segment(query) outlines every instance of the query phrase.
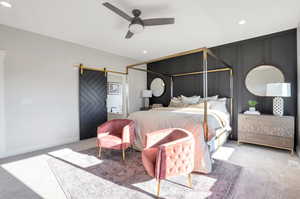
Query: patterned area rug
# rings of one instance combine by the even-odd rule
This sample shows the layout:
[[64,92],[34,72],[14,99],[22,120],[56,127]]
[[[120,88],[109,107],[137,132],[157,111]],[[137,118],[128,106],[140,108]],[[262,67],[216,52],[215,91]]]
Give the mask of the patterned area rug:
[[[122,198],[131,199],[139,199],[156,198],[156,181],[147,175],[142,164],[141,153],[130,149],[126,153],[126,161],[121,161],[121,152],[102,149],[101,161],[96,158],[97,151],[96,147],[88,150],[62,154],[58,156],[54,154],[48,161],[49,166],[57,179],[62,189],[65,193],[67,198],[78,199],[97,199],[101,198],[118,199]],[[230,198],[233,187],[241,171],[241,167],[222,161],[216,160],[213,167],[213,171],[210,175],[197,174],[193,174],[192,181],[193,189],[187,188],[188,176],[180,176],[161,181],[161,198],[172,199],[221,199]]]

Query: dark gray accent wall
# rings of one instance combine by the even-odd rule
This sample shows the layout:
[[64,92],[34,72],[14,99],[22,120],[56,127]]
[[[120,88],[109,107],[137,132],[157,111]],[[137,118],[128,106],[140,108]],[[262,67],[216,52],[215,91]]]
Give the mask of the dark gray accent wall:
[[[244,81],[247,74],[253,67],[263,64],[267,64],[276,66],[283,71],[287,82],[292,84],[292,98],[285,98],[285,115],[290,115],[297,116],[297,46],[296,29],[289,30],[255,38],[228,44],[211,48],[214,53],[233,66],[234,80],[234,100],[233,131],[232,139],[237,139],[237,114],[249,109],[247,103],[249,99],[258,101],[257,109],[263,113],[272,114],[272,98],[268,97],[259,97],[252,94],[246,89]],[[178,73],[198,71],[202,70],[202,56],[200,52],[195,54],[183,56],[149,64],[147,69],[155,71],[167,73],[171,74]],[[183,94],[189,96],[198,94],[202,95],[202,75],[196,76],[180,77],[174,78],[174,96]],[[230,97],[229,76],[228,72],[217,73],[209,74],[208,87],[208,95],[218,94],[226,97]],[[161,103],[168,106],[170,98],[170,82],[169,78],[164,78],[167,85],[167,90],[162,97],[156,98],[151,98],[151,103]],[[225,66],[211,58],[208,60],[209,70]],[[148,74],[147,78],[148,88],[155,75]]]

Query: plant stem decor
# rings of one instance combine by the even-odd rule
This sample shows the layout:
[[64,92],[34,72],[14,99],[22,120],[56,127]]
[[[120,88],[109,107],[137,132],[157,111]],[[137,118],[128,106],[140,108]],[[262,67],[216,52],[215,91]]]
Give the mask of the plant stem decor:
[[253,100],[249,100],[248,103],[249,107],[254,107],[255,109],[255,106],[259,103],[257,101]]

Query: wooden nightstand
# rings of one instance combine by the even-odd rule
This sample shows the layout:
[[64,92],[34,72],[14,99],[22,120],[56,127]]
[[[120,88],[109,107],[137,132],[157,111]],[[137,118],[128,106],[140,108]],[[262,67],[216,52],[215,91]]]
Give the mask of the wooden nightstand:
[[294,116],[282,116],[282,117],[271,115],[255,115],[239,114],[238,119],[238,143],[249,143],[266,146],[283,149],[290,150],[293,155],[294,149],[294,135],[295,131],[294,124]]

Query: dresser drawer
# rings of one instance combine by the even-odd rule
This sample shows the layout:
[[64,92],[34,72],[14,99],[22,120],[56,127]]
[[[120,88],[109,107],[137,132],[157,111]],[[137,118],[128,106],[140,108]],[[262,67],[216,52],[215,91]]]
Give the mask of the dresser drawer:
[[292,150],[294,145],[294,139],[292,138],[286,137],[282,137],[267,135],[258,134],[243,132],[240,133],[238,138],[239,142],[243,142],[256,144],[274,147],[279,148],[287,149]]

